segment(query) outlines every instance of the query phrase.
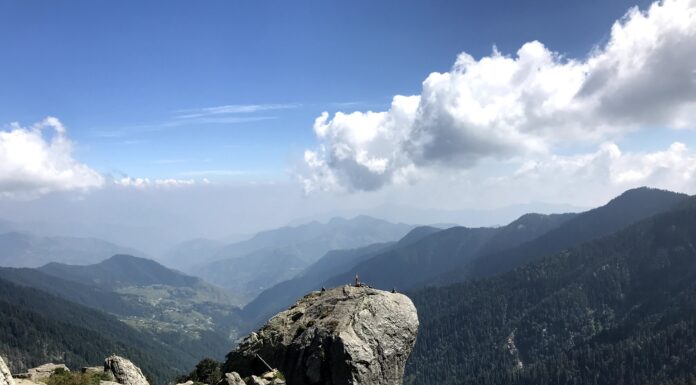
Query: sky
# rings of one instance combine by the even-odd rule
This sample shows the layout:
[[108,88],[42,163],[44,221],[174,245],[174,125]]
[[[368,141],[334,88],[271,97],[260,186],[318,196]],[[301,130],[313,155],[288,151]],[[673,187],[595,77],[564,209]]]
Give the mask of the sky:
[[584,207],[600,204],[628,188],[644,185],[696,193],[696,134],[696,2],[692,0],[638,1],[415,1],[411,0],[293,1],[4,1],[0,2],[0,203],[8,219],[95,221],[137,224],[147,219],[136,210],[124,220],[125,208],[160,206],[158,212],[192,212],[183,216],[197,235],[243,232],[334,212],[362,212],[389,204],[421,209],[489,209],[537,203]]

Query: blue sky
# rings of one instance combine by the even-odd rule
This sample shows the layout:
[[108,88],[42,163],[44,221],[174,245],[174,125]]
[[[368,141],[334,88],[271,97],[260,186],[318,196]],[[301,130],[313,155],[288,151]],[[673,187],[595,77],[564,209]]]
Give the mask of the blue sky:
[[[73,156],[99,172],[154,178],[182,178],[205,175],[205,171],[226,170],[208,178],[283,179],[294,160],[317,143],[311,125],[322,111],[385,110],[394,94],[419,94],[422,80],[432,71],[448,72],[458,53],[465,51],[477,58],[489,54],[494,43],[502,53],[514,53],[525,41],[540,40],[549,48],[572,57],[585,57],[593,45],[606,41],[611,24],[632,5],[647,6],[648,2],[622,1],[292,1],[177,1],[155,2],[129,1],[17,1],[0,2],[0,123],[32,124],[50,115],[61,119],[76,147]],[[176,119],[199,109],[229,105],[258,105],[257,111],[210,115],[202,119]],[[634,145],[639,147],[644,140],[636,139]]]

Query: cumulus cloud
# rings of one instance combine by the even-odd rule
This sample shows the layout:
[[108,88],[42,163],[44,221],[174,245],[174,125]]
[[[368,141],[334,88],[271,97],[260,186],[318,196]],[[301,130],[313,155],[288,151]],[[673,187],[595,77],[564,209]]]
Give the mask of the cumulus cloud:
[[[500,180],[501,184],[520,185],[520,181],[531,186],[554,186],[582,191],[581,186],[598,185],[603,188],[618,192],[631,188],[642,186],[652,186],[677,191],[694,192],[696,185],[696,153],[681,142],[674,142],[666,149],[644,152],[623,152],[616,143],[608,142],[601,144],[597,151],[587,154],[563,156],[553,155],[546,159],[525,162],[512,176],[504,177]],[[561,181],[571,181],[565,184]]]
[[306,190],[345,188],[349,190],[376,190],[387,184],[409,181],[430,169],[468,169],[485,159],[549,158],[557,146],[577,141],[602,142],[646,127],[693,128],[696,111],[696,0],[667,0],[653,4],[646,12],[634,8],[613,25],[608,42],[594,49],[585,58],[573,59],[552,51],[537,41],[526,43],[511,57],[494,50],[492,54],[477,60],[466,53],[461,53],[448,73],[432,73],[424,80],[421,94],[414,96],[395,96],[388,111],[323,114],[315,121],[314,129],[320,147],[305,152],[303,181]]
[[29,127],[23,127],[16,123],[10,124],[8,129],[0,131],[0,196],[21,197],[32,197],[56,191],[84,191],[103,186],[104,178],[96,171],[74,159],[72,142],[67,138],[66,129],[58,119],[53,117],[48,117],[42,121]]

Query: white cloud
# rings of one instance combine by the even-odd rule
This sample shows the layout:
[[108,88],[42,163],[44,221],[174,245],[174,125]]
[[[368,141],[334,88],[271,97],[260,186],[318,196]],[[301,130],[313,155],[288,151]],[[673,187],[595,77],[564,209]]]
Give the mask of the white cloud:
[[565,156],[552,155],[545,159],[525,162],[512,176],[503,177],[498,180],[501,186],[523,186],[536,187],[543,186],[550,189],[556,189],[552,194],[561,194],[562,190],[574,190],[581,192],[590,186],[595,186],[608,191],[602,194],[588,194],[602,197],[640,186],[650,186],[693,193],[696,189],[696,153],[680,142],[674,142],[666,149],[647,152],[623,152],[616,143],[608,142],[602,144],[597,151],[588,154]]
[[172,188],[196,185],[196,181],[192,179],[175,179],[171,178],[161,179],[139,178],[134,178],[125,176],[123,177],[113,179],[113,183],[118,186],[126,187],[130,187],[138,189],[155,188]]
[[389,111],[322,114],[313,125],[320,147],[305,152],[305,171],[303,177],[306,190],[345,188],[349,190],[376,190],[388,184],[409,181],[432,169],[465,169],[473,167],[483,159],[503,160],[551,156],[556,146],[578,141],[599,143],[646,127],[693,128],[696,115],[696,0],[667,0],[653,4],[645,13],[634,8],[613,25],[608,43],[595,49],[584,59],[570,59],[550,50],[537,41],[524,44],[512,58],[496,51],[478,60],[463,52],[450,72],[429,74],[419,96],[395,96]]
[[[48,117],[42,121],[30,127],[23,127],[16,123],[9,124],[9,130],[0,130],[0,196],[19,197],[32,197],[56,191],[84,191],[103,186],[104,178],[96,171],[74,159],[72,155],[73,151],[72,144],[66,135],[66,129],[57,118]],[[46,132],[52,130],[52,134]]]
[[232,114],[249,113],[264,111],[290,109],[298,108],[302,105],[296,104],[237,104],[235,105],[226,105],[185,110],[178,111],[182,113],[176,117],[180,119],[189,119],[220,115]]

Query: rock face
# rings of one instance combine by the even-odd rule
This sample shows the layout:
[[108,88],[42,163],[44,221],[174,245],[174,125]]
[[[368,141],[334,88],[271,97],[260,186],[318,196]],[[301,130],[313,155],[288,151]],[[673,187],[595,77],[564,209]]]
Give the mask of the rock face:
[[312,292],[297,302],[294,306],[272,318],[263,328],[244,339],[236,349],[229,354],[223,368],[224,372],[238,372],[242,377],[257,376],[269,370],[264,361],[271,367],[280,370],[289,385],[314,385],[318,384],[337,385],[401,385],[403,381],[404,366],[416,340],[418,321],[416,310],[410,299],[404,295],[363,287],[344,286],[321,292]]
[[30,381],[34,382],[45,381],[53,374],[58,370],[62,370],[68,372],[70,371],[68,367],[63,364],[59,364],[47,363],[34,368],[28,369],[27,373],[27,377]]
[[230,373],[226,373],[224,378],[220,381],[218,385],[246,385],[245,383],[238,373],[234,372]]
[[15,382],[8,367],[5,363],[2,357],[0,357],[0,385],[15,385]]
[[113,375],[117,383],[124,385],[150,385],[141,370],[130,361],[120,356],[113,355],[105,359],[104,367],[104,371]]

